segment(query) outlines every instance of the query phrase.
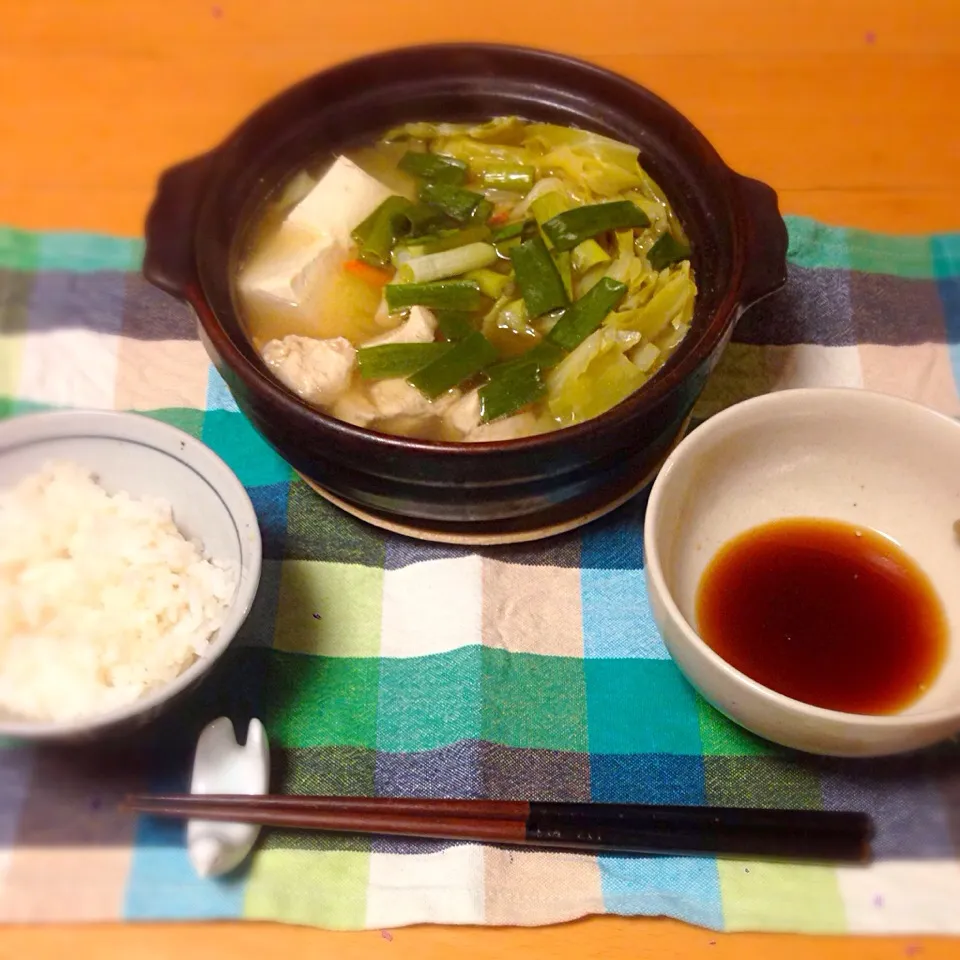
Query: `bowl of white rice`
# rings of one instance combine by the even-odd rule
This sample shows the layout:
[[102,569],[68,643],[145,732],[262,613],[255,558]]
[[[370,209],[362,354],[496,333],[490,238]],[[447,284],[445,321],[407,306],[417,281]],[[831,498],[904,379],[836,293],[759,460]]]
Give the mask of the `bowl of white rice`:
[[27,415],[0,422],[0,735],[28,739],[70,739],[147,721],[182,692],[196,684],[228,646],[249,614],[260,581],[261,539],[254,509],[239,479],[213,451],[181,430],[143,415],[102,411],[68,411]]

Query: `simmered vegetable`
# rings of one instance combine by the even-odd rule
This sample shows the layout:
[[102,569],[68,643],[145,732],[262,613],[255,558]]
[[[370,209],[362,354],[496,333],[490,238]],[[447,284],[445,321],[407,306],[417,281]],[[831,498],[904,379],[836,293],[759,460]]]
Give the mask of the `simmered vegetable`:
[[546,391],[540,366],[533,363],[509,365],[497,375],[491,375],[487,383],[479,389],[481,421],[485,423],[515,413],[531,404],[542,397]]
[[639,342],[639,336],[625,335],[603,328],[594,332],[549,373],[547,384],[548,392],[547,401],[551,413],[563,423],[578,422],[595,416],[619,402],[645,382],[646,376],[624,354]]
[[647,256],[652,268],[658,271],[671,264],[690,258],[690,247],[685,243],[681,243],[669,232],[663,234],[653,245],[648,252]]
[[421,237],[455,223],[441,208],[424,203],[417,203],[408,207],[405,212],[405,216],[410,224],[410,234],[414,237]]
[[543,240],[538,236],[522,243],[510,252],[517,282],[520,288],[530,316],[537,317],[550,311],[568,305],[568,296],[561,275]]
[[389,263],[390,253],[399,238],[410,230],[410,222],[406,215],[413,205],[409,200],[398,196],[392,196],[383,201],[377,209],[353,230],[352,237],[358,248],[358,257],[364,261],[375,266],[383,266]]
[[461,185],[466,181],[468,172],[466,163],[455,158],[426,152],[419,152],[407,151],[397,164],[398,168],[416,177],[435,183],[451,184],[456,186]]
[[496,228],[492,234],[492,240],[497,243],[514,238],[520,237],[529,227],[533,226],[533,222],[522,220]]
[[409,259],[399,268],[397,276],[401,283],[422,283],[457,276],[486,267],[497,260],[497,252],[491,244],[476,242],[443,251]]
[[628,289],[625,283],[606,277],[600,280],[591,290],[569,307],[563,314],[547,335],[550,341],[567,350],[572,350],[601,325],[608,315],[622,300]]
[[394,343],[361,348],[357,352],[357,359],[360,375],[365,379],[376,379],[405,377],[420,370],[440,357],[450,349],[450,345],[443,343]]
[[532,348],[513,358],[502,362],[488,369],[488,374],[492,377],[508,369],[528,365],[538,366],[542,370],[546,370],[560,362],[565,357],[565,351],[560,346],[545,339]]
[[489,200],[483,197],[476,205],[472,211],[469,218],[470,222],[476,224],[486,224],[494,212],[494,204]]
[[[501,116],[480,124],[416,122],[391,130],[380,142],[355,153],[340,163],[335,202],[313,203],[314,216],[356,207],[356,228],[343,240],[335,224],[315,223],[318,238],[334,236],[345,254],[341,270],[325,264],[313,279],[283,244],[304,241],[302,216],[297,236],[284,234],[284,220],[326,186],[322,170],[302,170],[281,191],[254,244],[253,261],[261,244],[266,257],[273,243],[301,273],[248,296],[241,280],[241,293],[255,343],[292,335],[310,345],[320,338],[347,338],[357,358],[338,340],[338,348],[315,353],[354,365],[343,379],[344,407],[329,402],[323,409],[382,430],[435,440],[484,440],[551,430],[604,413],[654,377],[691,328],[697,291],[686,236],[664,193],[640,166],[638,148],[589,131]],[[327,382],[333,371],[308,369],[309,350],[289,366],[315,382]],[[284,301],[275,310],[262,308],[276,287]],[[298,284],[311,293],[291,309]],[[494,434],[484,425],[503,421]]]
[[479,308],[481,295],[478,285],[474,282],[462,280],[416,283],[393,283],[385,285],[384,292],[386,302],[391,312],[417,305],[440,309],[462,310],[471,311]]
[[507,163],[491,164],[484,169],[480,177],[481,185],[486,188],[496,188],[521,194],[525,194],[532,188],[536,174],[534,166],[525,166]]
[[[508,285],[512,282],[509,275],[490,269],[471,269],[464,277],[476,283],[484,295],[495,300],[501,296]],[[493,263],[497,256],[494,249],[493,257],[489,262]]]
[[458,221],[463,222],[470,220],[475,208],[484,201],[483,195],[463,188],[442,183],[424,183],[419,192],[419,199],[423,202],[436,207],[447,215]]
[[394,249],[394,261],[400,258],[402,262],[408,259],[453,249],[473,243],[490,241],[492,231],[485,225],[472,227],[444,230],[402,241]]
[[469,311],[449,310],[436,310],[436,317],[439,331],[446,341],[454,341],[463,339],[476,329]]
[[555,248],[562,251],[572,249],[582,242],[603,233],[614,230],[649,226],[649,219],[642,210],[630,201],[612,201],[605,203],[579,207],[560,213],[542,225],[543,232]]
[[583,275],[596,266],[610,262],[610,256],[601,245],[591,238],[580,243],[572,250],[572,267],[578,274]]
[[487,366],[494,362],[497,355],[495,350],[480,332],[473,332],[457,343],[440,357],[414,374],[409,381],[426,396],[432,398],[436,397],[482,371]]

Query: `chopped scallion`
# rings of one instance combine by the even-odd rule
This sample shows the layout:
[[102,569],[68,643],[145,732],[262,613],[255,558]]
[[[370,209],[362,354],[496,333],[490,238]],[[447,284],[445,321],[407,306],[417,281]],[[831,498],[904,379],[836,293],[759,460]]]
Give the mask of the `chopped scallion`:
[[385,200],[364,220],[352,232],[351,237],[358,246],[358,257],[365,262],[375,266],[382,267],[390,263],[390,254],[398,238],[410,230],[408,213],[413,204],[405,198],[398,196],[391,196]]
[[[470,280],[477,283],[482,293],[489,298],[496,300],[502,295],[505,289],[510,282],[510,276],[490,269],[475,269],[465,274],[465,279]],[[494,260],[497,254],[494,250]]]
[[562,280],[568,298],[573,298],[572,258],[570,251],[559,251],[553,250],[551,254]]
[[601,325],[606,317],[624,297],[628,289],[627,285],[605,276],[581,298],[573,303],[563,314],[547,335],[548,340],[567,350],[572,350]]
[[466,311],[448,310],[437,310],[435,314],[440,333],[448,341],[455,341],[465,339],[468,335],[476,330],[476,326],[471,317],[470,313]]
[[497,252],[491,244],[476,242],[452,249],[426,255],[408,260],[398,270],[398,280],[402,283],[424,283],[461,275],[471,271],[477,271],[497,261]]
[[436,253],[473,243],[491,241],[491,230],[485,226],[474,226],[461,229],[442,230],[432,234],[422,235],[397,245],[397,251],[405,251],[408,255],[404,261],[429,254]]
[[421,202],[434,206],[445,214],[460,222],[465,222],[469,220],[475,209],[484,199],[482,195],[459,187],[446,184],[424,183],[419,192],[419,198]]
[[566,306],[569,300],[562,277],[542,238],[538,236],[522,243],[510,250],[510,257],[514,267],[515,275],[530,316],[537,317],[554,309]]
[[503,375],[513,368],[524,366],[537,366],[542,370],[546,370],[554,366],[562,360],[566,352],[558,345],[547,340],[543,340],[532,348],[518,355],[488,368],[486,372],[491,378]]
[[418,237],[453,223],[453,222],[442,210],[424,203],[411,204],[404,214],[410,224],[410,236]]
[[494,204],[490,201],[484,198],[476,206],[470,216],[470,222],[479,225],[485,225],[494,212]]
[[474,282],[462,280],[448,280],[426,283],[391,283],[384,286],[384,294],[388,307],[391,312],[417,305],[425,306],[429,308],[474,311],[481,306],[482,296],[479,286]]
[[356,354],[359,371],[363,379],[381,379],[406,377],[420,370],[446,353],[452,347],[445,343],[393,343],[359,348]]
[[530,166],[507,164],[491,164],[484,167],[481,173],[480,179],[484,188],[502,190],[525,194],[532,188],[536,172],[535,168]]
[[426,396],[432,399],[479,373],[496,360],[497,354],[495,348],[479,331],[475,331],[462,340],[456,343],[442,356],[408,378],[410,382]]
[[531,203],[530,208],[540,226],[541,225],[569,208],[569,204],[565,197],[557,190],[553,190],[540,196]]
[[679,241],[670,233],[666,232],[656,241],[647,253],[647,259],[654,270],[660,271],[670,264],[689,258],[691,253],[690,247]]
[[516,249],[523,241],[521,236],[515,236],[506,240],[498,241],[495,245],[498,255],[501,259],[510,260],[512,250]]
[[535,222],[530,220],[524,220],[502,226],[493,230],[492,235],[492,240],[496,243],[518,237],[528,229]]
[[451,184],[457,186],[461,185],[466,181],[468,172],[467,164],[457,158],[432,153],[408,151],[400,160],[397,165],[399,169],[415,177],[435,183]]
[[593,267],[603,263],[608,263],[611,259],[610,255],[593,239],[588,239],[577,245],[572,252],[572,265],[579,277]]
[[478,391],[481,411],[481,422],[485,423],[511,415],[542,397],[546,390],[540,367],[535,364],[528,364],[511,367],[503,371],[481,387]]
[[632,201],[622,200],[582,206],[567,210],[556,215],[542,224],[544,234],[558,251],[571,250],[583,241],[610,230],[644,227],[649,225],[649,217]]

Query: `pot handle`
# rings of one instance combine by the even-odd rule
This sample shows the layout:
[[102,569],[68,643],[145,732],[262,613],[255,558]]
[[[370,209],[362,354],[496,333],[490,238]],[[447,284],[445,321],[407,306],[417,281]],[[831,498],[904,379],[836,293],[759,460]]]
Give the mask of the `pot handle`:
[[164,171],[159,180],[156,195],[147,214],[145,230],[145,248],[142,271],[148,282],[181,300],[188,300],[188,289],[197,284],[193,239],[202,193],[213,162],[213,153],[207,153],[179,164]]
[[746,308],[783,287],[787,280],[786,261],[788,238],[786,226],[779,211],[777,194],[771,187],[761,181],[735,174],[735,186],[739,194],[745,215],[747,229],[746,252],[746,262],[740,294],[741,304]]

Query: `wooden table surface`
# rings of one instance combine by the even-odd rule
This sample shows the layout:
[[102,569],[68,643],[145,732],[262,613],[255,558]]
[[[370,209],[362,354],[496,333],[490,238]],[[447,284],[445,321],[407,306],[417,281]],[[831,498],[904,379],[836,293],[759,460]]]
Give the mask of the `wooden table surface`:
[[[752,0],[677,0],[665,5],[633,0],[492,0],[469,6],[446,0],[271,0],[140,0],[0,0],[0,222],[33,228],[73,228],[138,235],[158,171],[215,143],[256,104],[302,76],[357,53],[413,42],[470,39],[525,43],[580,55],[639,80],[679,107],[704,131],[732,166],[777,187],[784,212],[812,215],[828,222],[901,233],[960,229],[960,4],[953,0],[794,0],[790,4]],[[600,917],[545,929],[411,927],[389,932],[337,933],[263,924],[144,925],[0,929],[0,957],[204,958],[259,958],[265,955],[408,958],[534,956],[566,958],[766,958],[942,958],[960,956],[960,940],[929,938],[848,938],[717,934],[665,920]]]

